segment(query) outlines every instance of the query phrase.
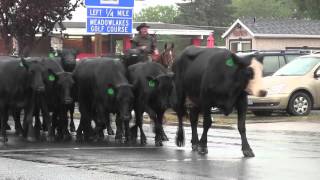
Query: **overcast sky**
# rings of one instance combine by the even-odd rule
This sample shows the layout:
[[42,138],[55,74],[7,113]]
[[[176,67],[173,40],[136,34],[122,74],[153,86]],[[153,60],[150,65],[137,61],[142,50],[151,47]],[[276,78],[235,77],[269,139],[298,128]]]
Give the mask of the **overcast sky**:
[[[135,13],[139,12],[142,8],[159,5],[175,5],[175,3],[180,2],[182,2],[182,0],[143,0],[141,1],[137,0],[136,2],[135,0],[135,4],[134,11]],[[73,17],[71,21],[78,22],[82,22],[86,21],[86,10],[84,7],[80,7],[73,13]]]

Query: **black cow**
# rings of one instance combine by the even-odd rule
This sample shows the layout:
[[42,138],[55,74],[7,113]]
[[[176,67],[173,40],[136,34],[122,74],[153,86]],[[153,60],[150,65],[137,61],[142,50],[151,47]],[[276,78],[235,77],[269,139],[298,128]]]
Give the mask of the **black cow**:
[[[76,66],[76,57],[78,53],[78,51],[74,49],[63,49],[62,51],[58,51],[58,58],[53,58],[61,65],[65,72],[73,72]],[[75,132],[75,127],[73,117],[75,106],[75,102],[72,103],[67,105],[66,104],[67,112],[71,113],[70,114],[70,130],[71,132]]]
[[134,108],[136,120],[136,125],[131,128],[133,140],[137,138],[137,127],[140,127],[141,144],[146,144],[146,137],[143,131],[142,125],[143,113],[146,112],[149,114],[150,118],[154,120],[155,126],[155,142],[156,146],[162,146],[162,140],[169,140],[164,133],[162,125],[163,116],[165,111],[172,105],[171,100],[171,96],[174,89],[173,78],[173,74],[168,72],[166,68],[165,68],[160,64],[152,62],[146,62],[142,63],[139,63],[129,66],[128,71],[128,77],[131,84],[133,84],[135,97]]
[[41,93],[45,91],[44,77],[47,75],[47,71],[41,62],[37,60],[33,61],[33,60],[26,61],[26,60],[22,58],[20,59],[12,57],[0,57],[0,105],[1,123],[2,125],[1,130],[3,137],[3,141],[6,142],[7,138],[6,132],[4,128],[4,125],[8,119],[8,111],[12,110],[15,115],[16,111],[23,108],[25,113],[24,122],[24,128],[25,136],[32,140],[34,138],[33,115],[34,108],[35,104],[35,98],[36,94]]
[[103,130],[106,125],[106,116],[110,113],[116,113],[117,115],[116,124],[117,128],[115,140],[122,142],[123,130],[123,124],[125,128],[125,134],[126,140],[129,140],[129,122],[131,118],[131,113],[133,98],[132,85],[129,84],[125,75],[126,74],[126,70],[124,66],[121,62],[108,58],[96,58],[84,60],[78,64],[74,72],[74,78],[77,86],[79,107],[81,115],[80,123],[77,132],[77,140],[81,140],[83,133],[86,140],[90,140],[91,130],[91,120],[96,119],[95,135],[98,135],[100,140],[104,138]]
[[129,67],[131,65],[136,64],[136,63],[145,61],[146,57],[146,56],[142,49],[136,48],[132,49],[128,49],[125,53],[121,58],[122,63],[126,66],[124,67]]
[[41,102],[42,115],[48,115],[49,111],[53,115],[49,117],[52,118],[53,127],[49,133],[52,137],[54,137],[56,127],[58,131],[58,139],[62,139],[67,140],[72,139],[68,130],[68,124],[67,111],[68,105],[72,104],[73,100],[71,96],[71,89],[74,83],[72,73],[68,72],[65,72],[59,64],[51,59],[46,58],[42,62],[44,67],[48,69],[48,75],[45,79],[45,84],[46,88],[45,92],[40,94],[42,101]]
[[[237,109],[238,117],[238,129],[240,133],[242,142],[242,149],[244,156],[253,158],[254,154],[247,141],[245,123],[247,107],[247,91],[245,90],[250,80],[255,79],[255,69],[249,66],[253,63],[258,61],[250,59],[253,57],[239,57],[225,49],[213,48],[197,48],[192,46],[185,49],[180,56],[175,62],[173,66],[173,70],[175,74],[175,81],[177,93],[177,104],[176,109],[179,121],[176,142],[178,146],[182,146],[184,143],[183,122],[182,118],[186,113],[186,109],[185,102],[190,108],[190,119],[192,130],[192,149],[198,151],[203,154],[207,153],[207,134],[212,122],[210,112],[211,107],[218,107],[227,115],[233,111],[233,107]],[[197,130],[198,118],[199,113],[203,113],[203,133],[199,142]],[[267,93],[259,88],[258,92],[261,97]]]

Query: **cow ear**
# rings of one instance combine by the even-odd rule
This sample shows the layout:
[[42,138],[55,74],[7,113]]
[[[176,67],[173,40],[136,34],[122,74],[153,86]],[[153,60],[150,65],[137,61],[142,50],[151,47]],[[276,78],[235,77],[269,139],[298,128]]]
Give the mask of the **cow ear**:
[[167,48],[167,43],[165,43],[164,46],[164,50],[168,49]]
[[171,49],[174,49],[174,43],[171,43]]
[[245,66],[246,67],[250,65],[252,57],[251,55],[247,56],[237,56],[236,54],[232,53],[231,57],[228,58],[226,64],[227,62],[227,66],[229,62],[229,66],[232,66],[230,65],[231,60],[235,62],[233,63],[235,63],[241,66]]
[[159,82],[157,79],[149,76],[145,77],[147,78],[147,86],[150,88],[154,88],[158,86]]
[[26,60],[22,57],[21,56],[20,65],[20,66],[25,67],[27,70],[29,67],[29,65]]

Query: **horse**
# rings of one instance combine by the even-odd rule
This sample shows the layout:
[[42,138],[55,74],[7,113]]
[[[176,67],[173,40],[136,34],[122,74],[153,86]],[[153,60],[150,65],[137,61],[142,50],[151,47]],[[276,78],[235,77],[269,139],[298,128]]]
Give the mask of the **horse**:
[[174,47],[174,43],[171,44],[171,47],[169,47],[168,48],[167,43],[165,43],[164,48],[164,49],[160,55],[160,57],[156,60],[155,61],[159,63],[165,67],[166,68],[171,68],[172,65],[175,58]]

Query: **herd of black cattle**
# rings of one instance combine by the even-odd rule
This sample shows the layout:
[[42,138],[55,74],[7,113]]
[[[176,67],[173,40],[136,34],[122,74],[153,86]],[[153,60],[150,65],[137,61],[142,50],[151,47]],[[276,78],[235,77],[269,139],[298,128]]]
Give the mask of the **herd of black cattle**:
[[[262,72],[251,66],[252,62],[257,61],[252,56],[240,57],[226,49],[212,48],[199,48],[191,46],[186,48],[175,60],[170,70],[155,62],[140,62],[145,56],[137,49],[131,49],[118,60],[109,57],[89,58],[76,62],[75,55],[72,51],[63,51],[53,58],[43,58],[37,57],[25,58],[4,56],[0,57],[0,94],[1,132],[4,143],[8,141],[6,131],[8,118],[11,114],[15,122],[15,129],[17,134],[21,134],[31,142],[40,136],[40,129],[48,131],[47,141],[60,140],[67,140],[72,139],[69,130],[74,130],[74,125],[72,121],[69,129],[67,112],[74,109],[74,103],[78,102],[81,115],[76,137],[78,141],[102,140],[104,136],[103,130],[107,129],[109,135],[114,133],[110,125],[110,113],[116,115],[116,127],[115,140],[120,143],[137,140],[138,127],[140,131],[140,144],[146,144],[146,137],[143,131],[143,113],[146,112],[154,122],[155,142],[156,146],[162,146],[162,141],[167,140],[162,124],[164,113],[168,108],[172,108],[177,114],[179,124],[175,143],[179,146],[184,146],[183,116],[189,115],[192,129],[192,149],[203,154],[207,153],[207,133],[211,125],[211,107],[219,107],[227,116],[236,107],[238,115],[238,127],[241,137],[243,154],[250,157],[254,156],[246,137],[245,123],[247,106],[247,95],[255,91],[248,89],[250,82],[255,79],[255,75]],[[198,117],[201,112],[203,116],[203,132],[200,141],[197,132]],[[128,127],[132,118],[131,113],[133,109],[136,124],[132,127]],[[266,92],[258,88],[258,95],[263,96]],[[21,111],[24,115],[22,126],[20,120]],[[43,121],[41,122],[39,116],[41,111]],[[93,120],[96,126],[90,125]]]

